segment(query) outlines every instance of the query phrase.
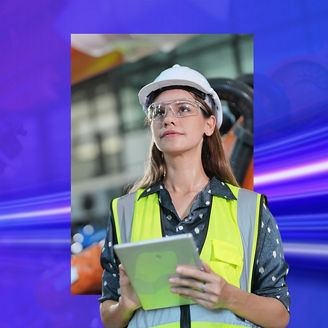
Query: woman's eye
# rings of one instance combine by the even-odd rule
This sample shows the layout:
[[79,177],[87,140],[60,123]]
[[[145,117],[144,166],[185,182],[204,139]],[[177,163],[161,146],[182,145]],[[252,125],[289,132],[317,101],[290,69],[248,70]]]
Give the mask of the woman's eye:
[[187,105],[180,105],[178,109],[179,114],[180,113],[183,113],[190,112],[190,107]]
[[154,110],[153,115],[153,117],[160,117],[164,115],[165,113],[165,109],[163,108],[156,108],[156,110]]

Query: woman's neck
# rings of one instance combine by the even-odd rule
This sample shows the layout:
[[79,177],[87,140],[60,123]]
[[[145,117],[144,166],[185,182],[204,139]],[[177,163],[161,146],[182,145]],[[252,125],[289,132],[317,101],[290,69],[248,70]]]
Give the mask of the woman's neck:
[[165,156],[166,166],[166,174],[163,181],[168,191],[176,192],[180,193],[197,192],[205,188],[204,187],[208,184],[209,180],[203,168],[200,156],[195,162],[195,158],[189,158],[185,155],[173,156]]

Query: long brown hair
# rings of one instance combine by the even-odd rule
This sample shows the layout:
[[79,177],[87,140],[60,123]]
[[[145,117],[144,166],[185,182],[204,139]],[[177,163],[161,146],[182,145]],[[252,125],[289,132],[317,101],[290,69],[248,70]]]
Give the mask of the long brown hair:
[[[224,182],[237,186],[239,186],[234,176],[230,165],[225,155],[219,130],[217,124],[214,131],[211,136],[203,135],[203,143],[201,156],[202,158],[202,164],[206,175],[210,178],[215,177]],[[149,154],[144,175],[140,180],[135,183],[129,192],[131,193],[136,191],[141,188],[148,188],[163,178],[166,171],[166,166],[163,153],[159,150],[152,140],[150,148]],[[214,115],[212,110],[201,98],[190,92],[194,99],[195,99],[202,103],[209,113],[209,115],[202,111],[203,115],[207,117]],[[146,121],[149,125],[152,122]]]

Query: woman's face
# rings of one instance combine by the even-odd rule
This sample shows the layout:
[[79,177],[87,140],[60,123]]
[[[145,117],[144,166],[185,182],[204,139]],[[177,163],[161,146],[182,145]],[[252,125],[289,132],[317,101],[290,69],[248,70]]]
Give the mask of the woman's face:
[[[168,111],[166,117],[156,120],[151,122],[151,129],[155,143],[158,149],[167,154],[180,154],[193,149],[201,149],[203,141],[203,136],[205,133],[208,137],[213,134],[216,123],[215,117],[213,115],[208,118],[204,117],[200,108],[198,108],[197,112],[198,113],[192,116],[180,117],[176,117],[170,108]],[[155,98],[154,102],[168,102],[177,99],[185,98],[186,99],[195,100],[189,91],[178,89],[164,91]]]

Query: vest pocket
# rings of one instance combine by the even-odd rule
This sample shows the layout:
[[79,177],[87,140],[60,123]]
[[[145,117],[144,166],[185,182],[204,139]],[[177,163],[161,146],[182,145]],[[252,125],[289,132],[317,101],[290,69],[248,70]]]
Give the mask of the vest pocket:
[[229,283],[237,287],[240,287],[239,280],[242,272],[243,264],[243,260],[242,251],[236,246],[230,243],[220,240],[211,240],[211,251],[210,266],[212,270],[223,278]]

